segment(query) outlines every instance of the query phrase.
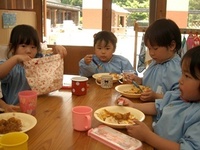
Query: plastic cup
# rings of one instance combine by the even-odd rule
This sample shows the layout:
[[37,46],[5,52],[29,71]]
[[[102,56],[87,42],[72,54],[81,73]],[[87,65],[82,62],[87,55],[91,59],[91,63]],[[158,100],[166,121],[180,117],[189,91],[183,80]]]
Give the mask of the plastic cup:
[[76,106],[72,108],[72,118],[73,126],[74,130],[81,131],[85,131],[91,128],[91,121],[93,109],[91,107],[85,106]]
[[37,93],[36,91],[26,90],[27,91],[22,91],[18,93],[19,98],[20,106],[21,111],[28,114],[34,115],[36,114],[37,98]]
[[11,132],[6,134],[5,134],[1,137],[0,138],[0,149],[7,150],[28,150],[28,142],[27,142],[29,137],[28,136],[26,133],[20,132]]
[[127,84],[132,84],[132,82],[134,78],[136,75],[135,76],[135,71],[133,70],[123,70],[122,73],[123,79],[122,77],[123,81],[121,81],[119,80],[120,83]]

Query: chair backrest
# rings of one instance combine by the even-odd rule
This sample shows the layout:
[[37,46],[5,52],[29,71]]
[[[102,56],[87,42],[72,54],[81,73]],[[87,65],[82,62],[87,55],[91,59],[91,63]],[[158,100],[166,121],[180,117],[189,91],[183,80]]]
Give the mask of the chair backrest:
[[[85,55],[90,54],[94,54],[94,49],[93,47],[79,46],[81,47],[76,46],[78,47],[70,46],[64,46],[67,50],[67,55],[64,59],[64,74],[80,75],[79,74],[79,62]],[[53,47],[52,45],[48,45],[48,47]]]

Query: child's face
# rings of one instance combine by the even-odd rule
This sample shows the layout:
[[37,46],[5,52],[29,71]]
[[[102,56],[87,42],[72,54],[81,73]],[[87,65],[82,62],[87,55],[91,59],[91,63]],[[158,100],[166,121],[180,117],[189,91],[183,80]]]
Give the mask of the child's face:
[[174,48],[176,47],[168,46],[170,47],[156,46],[151,46],[149,42],[147,42],[147,46],[149,51],[149,55],[152,56],[150,57],[156,61],[156,63],[162,63],[171,58],[174,56]]
[[35,57],[37,53],[37,47],[33,45],[29,44],[31,45],[21,44],[20,44],[17,49],[15,54],[26,55],[27,55],[32,58],[36,58]]
[[109,42],[105,47],[105,41],[98,41],[95,45],[95,53],[98,58],[103,62],[109,62],[112,57],[112,56],[114,52],[114,48],[111,42]]
[[181,93],[181,98],[186,101],[199,101],[200,99],[200,80],[194,78],[190,73],[188,69],[190,67],[188,67],[189,65],[187,61],[183,61],[182,66],[182,75],[179,81],[179,86]]

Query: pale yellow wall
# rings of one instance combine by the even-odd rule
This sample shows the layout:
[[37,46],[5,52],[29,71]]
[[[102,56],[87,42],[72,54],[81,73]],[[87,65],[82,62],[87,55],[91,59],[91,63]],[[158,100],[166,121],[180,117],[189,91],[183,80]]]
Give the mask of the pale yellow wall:
[[[26,24],[30,25],[34,27],[36,27],[36,13],[31,11],[20,11],[4,10],[0,10],[0,17],[2,18],[2,14],[5,13],[16,13],[16,25],[22,24]],[[1,35],[0,41],[0,45],[6,45],[8,44],[10,35],[12,28],[3,28],[2,25],[3,27],[2,23],[2,19],[1,18],[0,21],[0,37]]]

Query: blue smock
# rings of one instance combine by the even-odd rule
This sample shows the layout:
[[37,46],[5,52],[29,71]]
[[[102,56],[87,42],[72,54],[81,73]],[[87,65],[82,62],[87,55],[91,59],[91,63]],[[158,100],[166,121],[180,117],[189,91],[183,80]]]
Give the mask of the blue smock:
[[180,144],[180,149],[183,150],[200,150],[200,141],[199,143],[200,135],[200,102],[187,102],[183,101],[180,97],[180,92],[181,91],[178,90],[174,91],[169,91],[164,95],[163,100],[156,100],[155,103],[157,114],[153,123],[153,128],[155,133],[162,137],[176,142]]
[[160,94],[164,94],[167,91],[175,90],[178,89],[179,85],[178,81],[181,76],[181,68],[180,64],[181,58],[180,59],[179,55],[175,54],[175,56],[171,59],[167,61],[160,64],[155,64],[157,63],[153,60],[147,69],[144,73],[143,79],[142,82],[143,85],[148,86],[155,92]]
[[[94,63],[95,62],[91,62],[89,65],[85,64],[84,59],[83,57],[79,62],[80,74],[80,75],[88,77],[90,77],[94,74],[99,73],[114,73],[121,74],[123,70],[133,70],[135,71],[135,74],[137,74],[133,67],[127,58],[124,57],[120,55],[113,55],[110,61],[108,62],[103,62],[95,55],[93,55],[93,58],[97,64]],[[98,65],[96,64],[100,65],[100,67],[96,66]]]

